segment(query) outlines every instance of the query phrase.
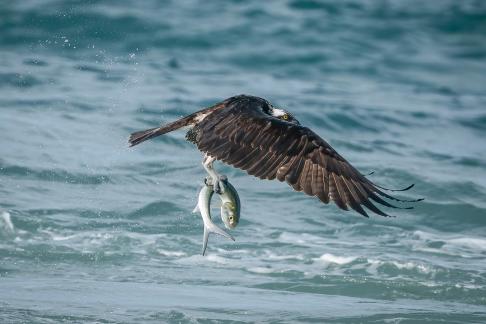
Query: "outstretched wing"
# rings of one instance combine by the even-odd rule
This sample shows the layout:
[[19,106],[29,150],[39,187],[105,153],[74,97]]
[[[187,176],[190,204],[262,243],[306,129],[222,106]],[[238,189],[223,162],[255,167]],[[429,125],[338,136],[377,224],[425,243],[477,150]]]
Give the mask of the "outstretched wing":
[[388,207],[398,208],[380,197],[401,201],[385,193],[376,185],[366,178],[341,156],[323,139],[306,127],[286,122],[265,114],[260,107],[244,97],[228,103],[226,108],[212,113],[197,124],[197,134],[196,143],[199,149],[225,163],[246,171],[251,175],[264,179],[285,181],[297,191],[302,191],[309,195],[317,197],[326,204],[331,200],[340,208],[346,210],[350,207],[364,216],[368,216],[362,205],[381,216],[390,216],[377,208],[371,201],[374,201]]

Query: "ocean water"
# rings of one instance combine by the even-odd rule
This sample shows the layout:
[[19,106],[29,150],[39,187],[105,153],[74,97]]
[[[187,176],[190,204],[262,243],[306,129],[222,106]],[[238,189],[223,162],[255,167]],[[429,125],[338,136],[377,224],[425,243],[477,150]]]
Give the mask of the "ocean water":
[[[486,3],[482,1],[322,1],[300,0],[268,1],[95,1],[26,0],[0,2],[0,323],[238,323],[249,322],[290,323],[298,322],[357,323],[485,323],[486,317]],[[211,235],[207,256],[201,256],[202,219],[192,212],[204,173],[200,154],[178,131],[133,148],[126,147],[129,133],[165,123],[239,93],[261,96],[288,110],[327,141],[363,173],[376,172],[369,178],[384,186],[397,188],[416,183],[414,188],[398,196],[408,199],[426,198],[412,210],[387,210],[396,218],[365,217],[321,203],[278,182],[258,180],[241,171],[216,164],[239,191],[242,204],[241,222],[233,232],[236,242]]]

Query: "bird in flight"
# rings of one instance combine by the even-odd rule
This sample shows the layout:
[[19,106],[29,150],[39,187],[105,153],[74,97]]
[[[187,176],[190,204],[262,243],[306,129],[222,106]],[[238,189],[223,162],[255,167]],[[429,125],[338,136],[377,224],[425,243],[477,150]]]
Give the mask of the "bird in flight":
[[368,213],[363,207],[381,216],[390,216],[377,207],[375,203],[392,208],[409,209],[413,207],[397,207],[386,200],[405,202],[416,202],[424,199],[404,200],[393,197],[384,191],[406,191],[414,185],[398,190],[391,190],[375,184],[362,174],[337,152],[323,139],[309,128],[301,125],[293,115],[282,109],[275,107],[265,99],[247,95],[238,95],[196,112],[171,123],[147,130],[132,133],[129,139],[129,145],[134,146],[153,137],[159,136],[186,126],[190,127],[185,138],[196,145],[198,149],[204,153],[203,165],[210,176],[216,192],[224,192],[224,177],[216,172],[212,163],[217,160],[246,171],[250,175],[263,179],[284,181],[294,189],[316,197],[327,205],[331,200],[340,208],[344,210],[352,209],[364,216],[368,217]]

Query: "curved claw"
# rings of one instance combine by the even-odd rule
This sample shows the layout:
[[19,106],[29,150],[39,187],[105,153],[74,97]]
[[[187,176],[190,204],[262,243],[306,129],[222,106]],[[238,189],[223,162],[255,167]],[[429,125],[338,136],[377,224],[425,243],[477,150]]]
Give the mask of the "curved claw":
[[211,177],[208,176],[204,178],[204,184],[207,186],[213,186],[213,181]]

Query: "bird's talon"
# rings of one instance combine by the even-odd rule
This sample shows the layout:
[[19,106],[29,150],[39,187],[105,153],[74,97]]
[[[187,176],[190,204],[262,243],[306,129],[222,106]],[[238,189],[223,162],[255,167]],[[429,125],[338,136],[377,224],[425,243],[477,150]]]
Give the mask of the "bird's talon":
[[205,177],[204,180],[204,184],[207,186],[212,186],[213,184],[212,178],[210,177]]
[[226,186],[225,188],[226,184],[225,183],[226,179],[224,180],[221,179],[221,177],[218,177],[218,180],[215,181],[213,189],[215,193],[221,195],[225,192]]
[[214,190],[218,195],[224,194],[224,193],[226,189],[226,184],[228,179],[227,176],[223,175],[218,175],[218,177],[216,181],[215,180]]
[[225,181],[219,180],[218,183],[218,191],[217,193],[221,195],[222,194],[225,192],[226,188],[226,186]]

